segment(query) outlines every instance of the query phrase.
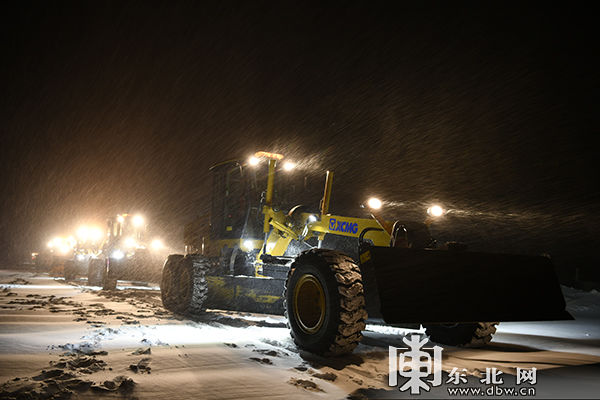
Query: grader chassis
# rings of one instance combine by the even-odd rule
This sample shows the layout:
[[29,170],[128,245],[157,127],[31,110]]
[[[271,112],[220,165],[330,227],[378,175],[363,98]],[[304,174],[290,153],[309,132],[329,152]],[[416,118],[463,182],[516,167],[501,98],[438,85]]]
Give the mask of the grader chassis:
[[[422,324],[433,341],[453,345],[482,345],[490,341],[497,321],[570,319],[550,260],[545,257],[467,252],[463,246],[452,245],[437,249],[425,223],[396,221],[392,224],[383,220],[374,209],[371,218],[359,218],[333,215],[329,213],[333,173],[328,171],[318,212],[299,205],[292,207],[284,199],[298,200],[310,190],[289,184],[285,177],[276,185],[275,176],[283,156],[259,151],[250,166],[234,160],[211,167],[214,179],[211,215],[199,218],[185,229],[186,255],[170,255],[164,263],[161,282],[161,296],[165,308],[181,314],[198,314],[209,308],[280,314],[285,314],[292,337],[300,348],[319,354],[344,354],[352,351],[361,340],[367,318],[382,320],[389,325],[417,328]],[[269,164],[265,180],[259,173],[261,159]],[[266,183],[266,190],[261,192],[260,183]]]

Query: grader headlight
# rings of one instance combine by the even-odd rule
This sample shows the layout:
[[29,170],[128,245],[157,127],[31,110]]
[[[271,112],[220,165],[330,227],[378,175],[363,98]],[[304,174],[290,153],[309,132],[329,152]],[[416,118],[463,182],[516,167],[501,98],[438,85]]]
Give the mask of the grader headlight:
[[137,244],[136,240],[132,237],[127,237],[124,242],[125,246],[129,248],[132,248],[137,246]]
[[295,163],[290,161],[286,161],[283,165],[283,169],[288,172],[293,170],[296,168],[296,164]]
[[90,235],[90,232],[88,227],[86,226],[82,226],[78,228],[77,232],[77,236],[79,240],[83,242],[87,241]]
[[157,251],[161,250],[164,248],[164,244],[161,239],[155,239],[151,242],[151,246],[152,250]]
[[[285,157],[281,154],[262,151],[258,151],[252,156],[248,158],[248,164],[254,167],[260,164],[263,159],[281,161]],[[291,163],[290,162],[291,166],[290,170],[295,167],[295,163]],[[286,171],[288,170],[284,164],[284,168]]]
[[135,215],[132,220],[134,227],[138,228],[143,226],[144,222],[144,218],[141,215],[137,214],[139,215]]
[[371,198],[369,198],[367,202],[367,206],[372,209],[377,210],[381,209],[382,205],[382,201],[380,199],[373,197]]
[[117,249],[113,251],[110,256],[114,259],[119,260],[123,258],[124,258],[125,254],[124,252],[118,249]]
[[241,246],[242,250],[246,251],[246,252],[250,251],[254,249],[254,242],[251,240],[247,239],[243,241]]
[[65,255],[69,252],[72,248],[65,244],[63,244],[59,246],[58,249],[60,253],[60,254]]
[[102,238],[103,234],[103,232],[98,228],[91,228],[89,231],[89,235],[90,239],[92,242],[96,242],[100,240]]
[[427,214],[432,217],[436,217],[435,218],[443,216],[445,214],[445,210],[439,205],[433,205],[427,209]]

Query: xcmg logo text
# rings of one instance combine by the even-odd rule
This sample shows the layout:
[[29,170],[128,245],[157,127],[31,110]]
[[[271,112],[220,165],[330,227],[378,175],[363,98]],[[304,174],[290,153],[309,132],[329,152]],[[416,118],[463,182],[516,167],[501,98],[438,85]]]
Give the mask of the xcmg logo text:
[[329,224],[329,229],[333,231],[337,231],[347,233],[351,233],[356,234],[358,231],[358,223],[353,223],[345,221],[341,221],[334,219],[336,218],[331,218]]

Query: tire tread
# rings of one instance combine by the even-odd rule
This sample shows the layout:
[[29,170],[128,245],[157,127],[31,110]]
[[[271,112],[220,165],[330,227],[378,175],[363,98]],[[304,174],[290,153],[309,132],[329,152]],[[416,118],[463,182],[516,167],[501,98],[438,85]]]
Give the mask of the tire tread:
[[365,309],[364,288],[362,282],[362,276],[359,268],[350,257],[336,251],[324,249],[311,249],[301,254],[292,265],[288,273],[283,295],[285,316],[288,320],[287,324],[295,344],[301,347],[292,330],[289,321],[287,302],[288,283],[297,263],[313,263],[317,264],[324,261],[331,271],[337,283],[340,303],[340,314],[338,320],[338,333],[327,348],[326,355],[339,355],[351,353],[362,339],[362,332],[365,328],[368,315]]

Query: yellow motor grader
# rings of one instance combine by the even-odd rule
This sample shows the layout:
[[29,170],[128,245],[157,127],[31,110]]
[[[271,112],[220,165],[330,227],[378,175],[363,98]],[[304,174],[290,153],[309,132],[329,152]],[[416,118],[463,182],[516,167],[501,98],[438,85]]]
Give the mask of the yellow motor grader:
[[34,262],[38,271],[48,272],[53,276],[62,276],[66,265],[73,256],[76,242],[73,237],[59,237],[54,238],[47,243],[47,247],[38,253],[32,253],[32,259]]
[[490,341],[498,321],[570,319],[551,261],[548,257],[469,252],[464,245],[453,243],[438,247],[430,235],[427,223],[410,221],[387,221],[380,217],[381,201],[369,199],[370,219],[330,214],[329,209],[334,173],[327,171],[323,196],[313,193],[312,181],[294,170],[294,163],[284,162],[281,154],[259,152],[247,162],[229,161],[211,167],[213,186],[211,212],[186,226],[184,233],[186,253],[169,255],[163,267],[161,282],[162,302],[167,309],[180,314],[198,314],[208,308],[279,314],[286,314],[292,337],[300,348],[319,354],[344,354],[352,351],[361,340],[367,318],[402,327],[417,328],[423,325],[433,341],[453,345],[481,345]]
[[139,214],[135,215],[124,213],[107,219],[107,228],[105,237],[97,254],[90,258],[87,271],[88,277],[88,284],[94,286],[102,286],[103,289],[110,290],[116,289],[118,280],[147,281],[155,282],[160,279],[162,263],[167,253],[160,239],[147,240],[147,228],[145,219]]

